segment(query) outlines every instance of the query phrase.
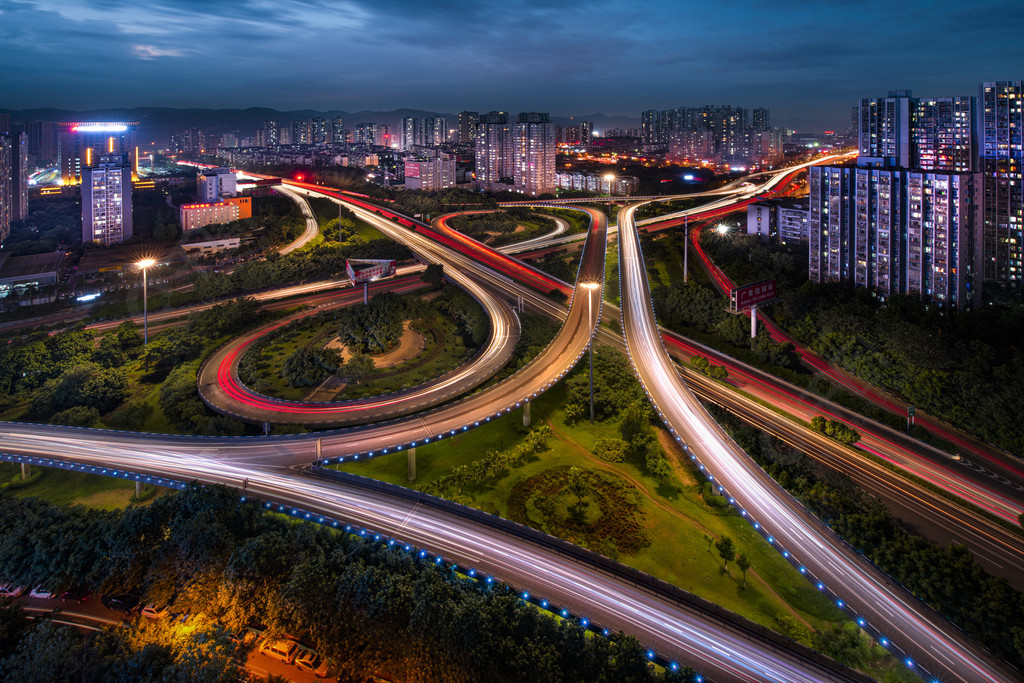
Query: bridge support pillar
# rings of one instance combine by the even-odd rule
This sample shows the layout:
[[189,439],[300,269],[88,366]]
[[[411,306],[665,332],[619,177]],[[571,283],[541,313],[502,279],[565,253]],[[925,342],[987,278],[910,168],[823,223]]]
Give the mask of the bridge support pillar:
[[523,426],[528,428],[531,424],[531,401],[525,401],[523,407]]
[[412,447],[407,450],[408,470],[408,481],[413,482],[416,477],[416,447]]
[[368,282],[364,282],[364,304],[368,304]]
[[751,339],[755,338],[757,335],[757,307],[756,305],[751,308]]
[[22,462],[21,465],[21,474],[22,480],[27,481],[31,474],[31,464]]
[[140,498],[144,491],[144,483],[140,480],[135,480],[135,495],[136,499]]

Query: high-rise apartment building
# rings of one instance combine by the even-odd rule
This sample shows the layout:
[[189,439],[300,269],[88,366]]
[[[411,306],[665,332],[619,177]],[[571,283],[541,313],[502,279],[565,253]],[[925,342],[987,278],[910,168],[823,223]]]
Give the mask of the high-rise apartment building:
[[6,240],[9,235],[13,211],[12,186],[13,173],[12,162],[12,137],[0,133],[0,241]]
[[407,117],[402,119],[400,147],[403,151],[408,150],[415,146],[428,147],[437,147],[445,143],[448,135],[446,118],[440,117],[430,117],[422,119]]
[[984,187],[982,227],[984,238],[982,264],[985,280],[1000,291],[1017,296],[1024,294],[1024,168],[1024,80],[984,82],[979,86],[979,168],[983,176]]
[[593,136],[593,127],[594,125],[592,121],[581,121],[579,126],[580,130],[580,143],[584,145],[588,145],[592,144]]
[[81,181],[84,169],[95,165],[102,156],[113,154],[126,154],[131,172],[137,176],[137,161],[136,122],[90,122],[86,123],[59,123],[59,151],[61,175],[63,184],[72,185]]
[[435,191],[450,188],[455,186],[456,163],[454,158],[444,153],[438,153],[436,157],[422,158],[407,157],[404,161],[404,181],[407,189],[414,190]]
[[24,124],[28,139],[28,155],[40,166],[56,165],[59,160],[58,126],[52,121],[29,121]]
[[756,130],[762,130],[770,128],[770,111],[766,108],[754,108],[752,111],[751,127]]
[[514,161],[513,176],[516,189],[530,196],[537,196],[547,193],[554,194],[557,188],[555,172],[556,168],[557,145],[555,125],[550,123],[548,113],[520,113],[514,126],[513,135],[513,145]]
[[470,143],[475,141],[475,128],[481,118],[478,112],[464,111],[459,114],[458,124],[459,128],[459,138],[458,142],[465,144]]
[[183,152],[187,154],[200,155],[205,153],[207,149],[207,144],[206,135],[203,129],[191,128],[183,131],[182,136],[183,148]]
[[493,111],[487,114],[480,115],[476,130],[475,152],[476,180],[484,186],[499,183],[508,183],[514,176],[514,164],[512,129],[508,121],[508,113]]
[[867,166],[916,169],[947,172],[969,172],[974,170],[975,134],[974,99],[969,97],[914,98],[909,91],[891,91],[887,97],[862,99],[859,108],[859,164]]
[[29,175],[28,136],[26,132],[20,132],[10,134],[11,144],[11,220],[21,220],[27,217],[28,211],[28,179]]
[[270,147],[276,146],[280,144],[279,125],[278,121],[268,120],[264,122],[262,130],[262,140],[263,146]]
[[388,125],[369,122],[357,124],[355,130],[354,143],[358,145],[373,146],[391,146],[391,137]]
[[912,295],[945,308],[960,310],[980,302],[982,276],[980,255],[990,242],[982,237],[983,178],[976,168],[977,141],[974,97],[914,98],[910,91],[891,91],[887,97],[862,99],[857,108],[860,157],[856,166],[814,167],[810,171],[809,260],[810,280],[817,282],[843,282],[870,289],[883,298],[896,294]]
[[809,275],[812,282],[841,282],[870,289],[883,298],[902,293],[912,295],[946,308],[961,310],[977,303],[976,251],[979,175],[972,173],[936,173],[906,169],[856,166],[811,167],[809,181]]
[[656,152],[667,148],[669,141],[669,134],[672,128],[670,111],[647,110],[641,113],[641,142],[644,152]]
[[28,135],[24,132],[0,132],[0,241],[6,240],[10,233],[11,221],[25,219],[28,211]]
[[104,246],[120,243],[132,236],[132,168],[127,154],[101,155],[97,164],[83,168],[81,185],[82,203],[82,242],[92,241]]
[[[781,129],[771,128],[769,110],[765,108],[755,109],[753,125],[748,125],[748,109],[725,105],[642,112],[641,136],[644,152],[668,151],[668,158],[679,161],[690,160],[733,165],[764,164],[781,156],[783,133]],[[705,147],[710,140],[710,150]]]

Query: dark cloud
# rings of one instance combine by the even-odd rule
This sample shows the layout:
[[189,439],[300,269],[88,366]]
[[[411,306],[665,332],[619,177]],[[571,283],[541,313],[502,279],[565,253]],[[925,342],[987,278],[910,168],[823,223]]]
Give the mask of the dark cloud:
[[722,103],[772,107],[775,120],[822,127],[844,125],[857,98],[882,94],[893,88],[912,88],[924,94],[974,94],[979,80],[1022,78],[1018,44],[1024,6],[1006,1],[959,3],[877,0],[772,3],[750,0],[719,2],[612,0],[561,4],[543,0],[488,2],[400,0],[124,0],[0,0],[0,90],[9,109],[54,105],[72,108],[149,105],[175,106],[382,109],[406,106],[443,111],[505,109],[576,113],[593,111],[636,116],[646,108]]

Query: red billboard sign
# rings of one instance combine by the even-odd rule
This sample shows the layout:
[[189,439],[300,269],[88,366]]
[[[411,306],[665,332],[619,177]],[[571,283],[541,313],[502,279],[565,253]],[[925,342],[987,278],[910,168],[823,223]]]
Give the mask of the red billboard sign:
[[730,306],[733,311],[740,311],[776,299],[776,282],[774,278],[734,288],[730,291]]

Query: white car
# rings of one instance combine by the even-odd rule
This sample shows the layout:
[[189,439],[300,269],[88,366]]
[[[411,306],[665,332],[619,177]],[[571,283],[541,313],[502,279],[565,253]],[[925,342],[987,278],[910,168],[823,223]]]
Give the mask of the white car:
[[169,613],[167,606],[160,606],[153,603],[148,603],[141,611],[141,615],[144,617],[155,620],[160,620],[167,616]]
[[327,658],[313,650],[305,649],[294,659],[294,664],[301,670],[312,673],[318,678],[325,678],[330,668],[330,663]]
[[41,585],[34,588],[30,593],[30,598],[43,599],[52,599],[56,597],[54,592],[52,590],[45,588]]
[[27,587],[14,584],[15,583],[9,583],[0,585],[0,596],[15,598],[21,596],[25,591]]

